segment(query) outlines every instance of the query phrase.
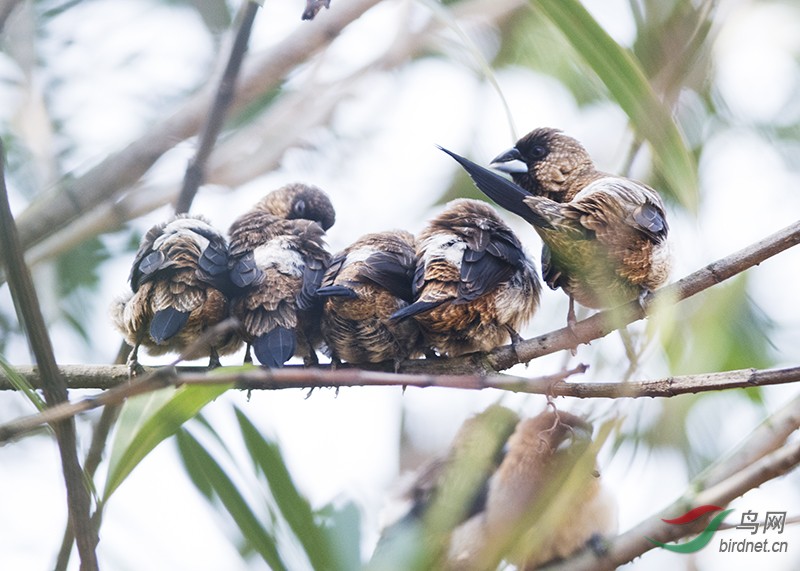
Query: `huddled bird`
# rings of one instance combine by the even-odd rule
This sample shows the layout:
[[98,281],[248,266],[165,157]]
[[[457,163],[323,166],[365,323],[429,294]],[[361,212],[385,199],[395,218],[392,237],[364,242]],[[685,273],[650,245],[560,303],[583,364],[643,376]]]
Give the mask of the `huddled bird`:
[[413,235],[408,232],[396,230],[364,235],[351,245],[334,256],[316,293],[324,301],[321,325],[322,334],[334,363],[341,360],[354,364],[394,361],[396,368],[402,360],[418,354],[420,342],[419,326],[412,320],[390,320],[391,315],[413,303],[412,281],[416,265],[415,243]]
[[[522,570],[531,570],[546,563],[567,557],[587,547],[603,555],[603,537],[616,532],[616,505],[614,499],[602,485],[595,458],[590,450],[592,426],[581,417],[567,412],[548,410],[534,417],[522,419],[505,407],[495,405],[466,422],[458,432],[447,456],[423,468],[406,493],[407,513],[385,529],[374,555],[374,569],[379,569],[410,541],[431,542],[426,546],[440,562],[436,568],[467,571],[494,568],[504,559]],[[544,508],[555,496],[569,477],[569,513],[557,513],[555,520],[539,521]]]
[[325,233],[335,222],[335,213],[329,197],[317,187],[296,183],[287,185],[270,193],[232,223],[229,231],[230,243],[230,279],[237,291],[232,302],[231,314],[241,322],[241,335],[247,346],[245,361],[251,361],[250,347],[260,363],[273,368],[280,367],[294,355],[303,357],[306,364],[317,363],[316,349],[321,343],[319,324],[321,305],[316,293],[330,259],[324,240]]
[[[198,339],[205,330],[227,318],[229,311],[227,292],[230,288],[228,277],[228,245],[223,235],[215,229],[201,216],[179,215],[169,220],[154,226],[144,235],[134,260],[129,277],[132,292],[114,301],[111,308],[113,322],[133,348],[128,359],[129,368],[134,373],[138,366],[138,349],[143,344],[153,356],[171,352],[181,352]],[[210,358],[209,366],[219,366],[219,355],[232,353],[240,347],[242,341],[232,332],[206,344],[202,349]]]
[[414,303],[394,313],[392,318],[397,321],[414,317],[422,330],[425,346],[441,355],[453,356],[480,351],[488,351],[510,340],[515,343],[520,339],[518,330],[531,319],[538,305],[540,286],[535,268],[517,237],[490,205],[481,201],[468,199],[459,199],[449,202],[444,211],[429,222],[417,238],[417,264],[413,285]]
[[555,129],[539,128],[521,138],[513,148],[497,156],[489,166],[512,175],[513,182],[445,149],[455,159],[465,168],[481,191],[503,207],[517,214],[533,225],[543,242],[542,261],[542,277],[552,289],[562,288],[570,298],[568,323],[575,324],[574,301],[590,308],[607,308],[637,299],[643,303],[650,292],[662,285],[668,277],[671,262],[667,240],[668,228],[664,203],[656,191],[643,183],[597,170],[585,148],[576,140]]

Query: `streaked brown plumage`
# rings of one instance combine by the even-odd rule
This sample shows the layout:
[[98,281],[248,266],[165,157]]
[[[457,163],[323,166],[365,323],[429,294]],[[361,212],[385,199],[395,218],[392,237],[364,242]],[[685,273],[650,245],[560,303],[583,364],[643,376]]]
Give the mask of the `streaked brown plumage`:
[[531,319],[538,305],[540,286],[534,267],[515,234],[488,204],[477,200],[459,199],[449,203],[441,214],[430,221],[417,238],[417,267],[414,282],[415,303],[393,314],[393,319],[403,319],[413,316],[421,327],[426,345],[442,355],[453,356],[479,351],[488,351],[508,341],[510,336],[514,342],[519,338],[517,331]]
[[[124,297],[115,300],[111,308],[112,319],[133,349],[129,357],[129,365],[133,371],[138,364],[138,347],[143,344],[152,355],[183,351],[208,328],[220,322],[228,316],[227,244],[224,237],[201,216],[180,215],[165,222],[154,226],[145,234],[135,257],[129,279],[133,291]],[[240,347],[242,341],[231,333],[202,350],[210,356],[210,367],[219,365],[218,355],[232,353]]]
[[230,226],[230,279],[239,290],[232,302],[232,314],[241,321],[241,334],[248,346],[246,361],[250,358],[249,350],[251,345],[259,362],[270,367],[280,367],[294,355],[302,356],[307,364],[317,362],[315,349],[321,342],[319,329],[320,305],[315,294],[330,259],[324,243],[324,233],[336,221],[333,206],[325,193],[316,187],[297,183],[288,185],[270,193]]
[[552,289],[561,288],[570,296],[570,323],[574,323],[573,300],[587,307],[596,308],[612,307],[644,296],[664,283],[668,279],[670,260],[667,238],[668,228],[663,201],[656,191],[640,182],[596,170],[588,154],[579,142],[555,129],[541,128],[533,131],[518,141],[515,147],[495,158],[490,166],[510,174],[519,187],[498,176],[492,177],[480,172],[482,168],[448,151],[472,176],[480,190],[504,207],[521,216],[533,225],[543,241],[542,276]]
[[[599,549],[602,536],[616,533],[616,505],[603,487],[592,456],[587,456],[593,428],[584,419],[570,413],[547,411],[535,417],[521,420],[505,407],[493,406],[465,423],[456,436],[448,456],[424,468],[408,493],[409,514],[385,531],[374,556],[379,563],[393,555],[393,542],[408,540],[415,530],[417,539],[442,543],[439,568],[464,571],[494,569],[502,558],[523,570],[531,570],[547,562],[567,557],[588,546]],[[559,491],[567,478],[577,487],[570,489],[570,512],[559,514],[561,521],[539,521],[540,511]],[[545,528],[544,523],[559,526]]]
[[366,234],[334,257],[316,294],[324,299],[321,326],[323,337],[334,359],[341,359],[350,363],[375,363],[391,360],[397,363],[419,352],[420,329],[414,320],[393,321],[389,319],[393,313],[407,306],[413,301],[412,280],[416,265],[414,236],[404,230]]

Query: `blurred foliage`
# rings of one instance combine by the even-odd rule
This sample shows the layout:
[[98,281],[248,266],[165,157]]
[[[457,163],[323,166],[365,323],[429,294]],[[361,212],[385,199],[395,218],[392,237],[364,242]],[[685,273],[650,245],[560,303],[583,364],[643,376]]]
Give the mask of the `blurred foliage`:
[[104,503],[141,461],[161,442],[176,433],[183,423],[192,418],[207,404],[229,389],[231,385],[207,385],[184,386],[177,389],[167,388],[142,395],[127,400],[118,419],[116,432],[110,453],[108,473],[102,498]]
[[671,372],[678,374],[732,370],[747,368],[766,368],[774,364],[771,355],[772,346],[769,340],[770,333],[774,328],[774,324],[747,294],[747,274],[742,274],[693,299],[688,300],[674,307],[673,319],[678,324],[663,341]]
[[[250,465],[230,474],[225,465],[236,465],[237,460],[231,452],[231,443],[222,439],[207,420],[199,419],[196,429],[212,440],[216,453],[193,435],[194,430],[181,429],[177,436],[178,449],[191,480],[214,507],[221,507],[236,524],[242,536],[234,540],[244,555],[255,552],[273,569],[296,569],[308,566],[317,570],[351,570],[360,567],[360,515],[352,503],[341,506],[329,505],[314,511],[292,481],[278,445],[265,437],[242,411],[236,408],[235,413],[244,446],[249,456]],[[301,564],[297,559],[300,553],[306,561]]]
[[96,295],[101,283],[100,269],[102,263],[106,261],[112,256],[99,237],[95,237],[68,251],[58,258],[56,262],[57,286],[57,295],[61,301],[60,310],[63,316],[84,339],[87,343],[91,343],[91,332],[87,330],[85,325],[97,309],[96,304],[105,302]]

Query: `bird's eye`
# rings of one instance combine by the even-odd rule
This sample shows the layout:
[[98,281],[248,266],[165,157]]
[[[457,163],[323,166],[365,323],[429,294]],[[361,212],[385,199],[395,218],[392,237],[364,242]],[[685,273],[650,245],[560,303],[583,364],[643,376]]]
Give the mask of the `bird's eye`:
[[301,218],[305,216],[306,210],[306,204],[304,200],[298,199],[293,206],[293,214],[297,217]]
[[547,148],[543,145],[535,145],[530,149],[530,154],[531,158],[536,159],[540,159],[546,156],[548,152]]

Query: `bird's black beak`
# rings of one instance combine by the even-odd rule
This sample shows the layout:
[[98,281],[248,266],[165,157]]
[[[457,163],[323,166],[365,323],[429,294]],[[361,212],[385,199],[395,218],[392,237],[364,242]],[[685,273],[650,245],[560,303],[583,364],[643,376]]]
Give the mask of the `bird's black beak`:
[[516,147],[512,147],[512,148],[500,154],[491,161],[490,166],[491,167],[499,171],[511,174],[528,173],[528,166],[524,161],[520,152]]
[[473,162],[442,147],[437,147],[448,154],[462,166],[473,180],[478,189],[501,206],[514,213],[528,219],[531,212],[523,200],[530,195],[511,181],[496,173],[482,167]]

